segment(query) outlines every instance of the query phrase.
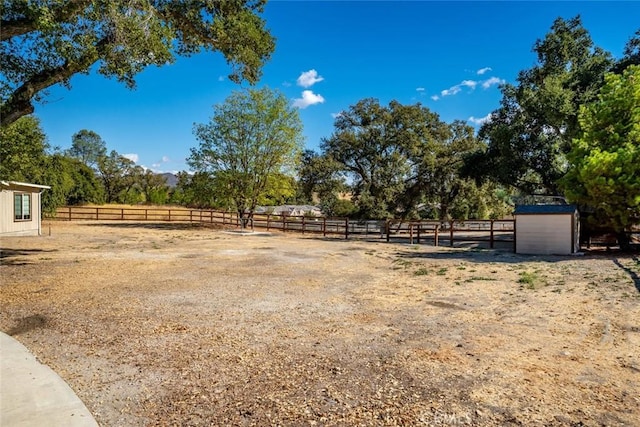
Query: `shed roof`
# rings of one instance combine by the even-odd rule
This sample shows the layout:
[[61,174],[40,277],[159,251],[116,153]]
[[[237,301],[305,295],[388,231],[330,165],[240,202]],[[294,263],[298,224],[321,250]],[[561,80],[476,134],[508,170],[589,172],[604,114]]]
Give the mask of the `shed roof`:
[[516,205],[514,213],[516,215],[531,215],[560,214],[574,214],[577,210],[577,206],[569,204],[564,205]]
[[46,189],[50,189],[50,186],[34,184],[14,181],[7,181],[1,180],[0,183],[0,189],[21,190],[36,190],[40,191]]

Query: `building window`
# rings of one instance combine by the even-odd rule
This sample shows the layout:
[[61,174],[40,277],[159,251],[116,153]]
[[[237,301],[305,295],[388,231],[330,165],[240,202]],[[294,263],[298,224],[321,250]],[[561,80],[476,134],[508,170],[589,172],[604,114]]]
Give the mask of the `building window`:
[[14,217],[15,221],[27,221],[31,220],[31,195],[24,193],[20,193],[18,194],[14,194]]

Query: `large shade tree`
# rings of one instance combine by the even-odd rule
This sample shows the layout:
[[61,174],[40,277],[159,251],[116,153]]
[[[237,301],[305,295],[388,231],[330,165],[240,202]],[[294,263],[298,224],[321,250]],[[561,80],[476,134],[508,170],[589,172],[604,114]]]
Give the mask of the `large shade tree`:
[[335,121],[333,134],[321,143],[322,154],[306,153],[300,173],[300,187],[305,197],[318,196],[324,209],[337,203],[336,192],[347,189],[355,206],[354,216],[367,219],[428,217],[446,220],[503,215],[505,203],[499,196],[494,182],[478,186],[470,179],[460,175],[466,156],[480,148],[481,144],[475,136],[473,128],[460,121],[449,123],[441,121],[439,116],[420,104],[404,105],[394,100],[384,107],[375,99],[364,99],[342,112]]
[[208,123],[194,125],[194,133],[200,144],[197,148],[192,148],[188,163],[195,171],[211,174],[217,197],[229,203],[238,212],[244,227],[258,205],[268,197],[273,198],[279,190],[293,192],[291,187],[282,185],[283,175],[293,175],[303,145],[302,124],[297,109],[293,108],[284,95],[268,88],[235,91],[222,103],[214,107],[214,115]]
[[593,221],[599,225],[611,227],[618,235],[619,243],[624,247],[628,246],[629,240],[627,233],[632,225],[640,223],[640,66],[632,65],[621,74],[607,74],[606,82],[596,101],[581,108],[579,117],[580,129],[579,137],[575,139],[569,156],[570,168],[562,183],[568,199],[584,206],[586,211],[593,211]]
[[55,84],[69,85],[71,77],[78,73],[88,73],[95,64],[98,73],[114,78],[130,87],[135,87],[134,76],[149,65],[161,66],[174,61],[176,56],[188,56],[204,50],[221,52],[231,67],[230,79],[236,82],[244,80],[253,83],[259,79],[262,66],[274,50],[274,39],[267,30],[261,16],[265,0],[34,0],[5,0],[0,3],[1,22],[0,29],[0,95],[1,99],[0,114],[2,126],[8,125],[22,116],[34,112],[34,101],[43,100],[43,91]]
[[321,148],[324,156],[328,158],[327,165],[337,169],[348,179],[353,200],[358,208],[357,215],[363,218],[385,218],[400,215],[405,216],[414,209],[423,190],[423,184],[427,182],[438,140],[442,140],[447,130],[446,124],[440,121],[438,115],[419,104],[405,106],[393,100],[388,106],[380,105],[377,99],[363,99],[342,113],[335,119],[333,135],[322,140]]
[[500,107],[491,114],[490,120],[480,128],[479,137],[487,143],[487,149],[478,151],[476,155],[469,158],[467,173],[479,179],[488,177],[496,179],[504,185],[514,186],[526,194],[560,194],[557,182],[566,172],[567,166],[566,154],[570,151],[572,139],[577,135],[579,106],[596,99],[597,94],[604,81],[604,75],[614,63],[611,55],[595,45],[579,17],[567,20],[558,17],[545,38],[537,41],[533,48],[537,56],[537,63],[531,68],[519,72],[516,85],[506,84],[502,87],[502,98]]

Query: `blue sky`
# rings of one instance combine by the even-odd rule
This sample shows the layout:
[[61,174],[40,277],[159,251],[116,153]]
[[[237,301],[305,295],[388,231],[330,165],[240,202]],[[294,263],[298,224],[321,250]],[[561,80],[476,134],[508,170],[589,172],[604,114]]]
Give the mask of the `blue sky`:
[[[272,1],[266,5],[264,16],[268,27],[276,38],[276,51],[263,70],[263,76],[257,87],[267,86],[282,91],[301,112],[307,148],[317,150],[322,138],[332,135],[334,115],[365,98],[372,97],[385,104],[394,99],[405,104],[420,103],[439,114],[447,123],[457,118],[475,125],[500,104],[499,82],[515,82],[518,71],[531,67],[536,59],[531,49],[536,40],[545,36],[556,17],[571,18],[578,14],[597,45],[619,58],[627,41],[640,26],[640,2],[515,2],[456,1],[442,2],[420,1],[396,2],[366,1]],[[219,54],[204,53],[190,58],[181,58],[173,65],[147,69],[137,77],[137,90],[128,90],[125,86],[94,73],[73,77],[71,91],[61,87],[52,88],[46,102],[35,107],[51,147],[69,148],[72,134],[82,129],[94,130],[107,142],[107,148],[128,156],[144,167],[163,172],[175,172],[188,169],[185,159],[198,143],[192,133],[193,124],[207,122],[213,113],[212,105],[223,102],[232,92],[248,85],[237,85],[226,79],[229,69]]]

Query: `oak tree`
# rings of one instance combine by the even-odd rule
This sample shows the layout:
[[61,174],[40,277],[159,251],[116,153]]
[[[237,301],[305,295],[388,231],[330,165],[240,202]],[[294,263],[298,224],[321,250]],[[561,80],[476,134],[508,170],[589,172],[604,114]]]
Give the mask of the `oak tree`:
[[537,63],[531,68],[519,72],[516,85],[506,84],[502,87],[502,99],[499,108],[492,113],[489,121],[481,127],[479,135],[487,144],[487,151],[481,150],[469,159],[467,172],[476,178],[493,177],[504,185],[513,186],[528,194],[559,194],[557,180],[565,174],[567,166],[566,155],[571,147],[571,141],[578,133],[578,113],[580,105],[594,101],[604,81],[604,75],[614,63],[610,54],[595,46],[588,32],[582,25],[580,16],[567,20],[558,17],[545,38],[537,41],[533,49],[537,56]]
[[216,51],[221,53],[231,67],[230,80],[237,82],[244,80],[253,83],[259,79],[262,67],[274,50],[274,39],[267,30],[261,15],[266,0],[42,0],[38,1],[6,0],[0,3],[0,71],[1,126],[5,126],[34,111],[34,101],[42,101],[46,88],[58,84],[69,86],[71,77],[78,73],[87,73],[95,67],[100,74],[116,79],[131,88],[135,86],[135,75],[150,65],[161,66],[174,61],[177,56],[188,56],[204,51]]

